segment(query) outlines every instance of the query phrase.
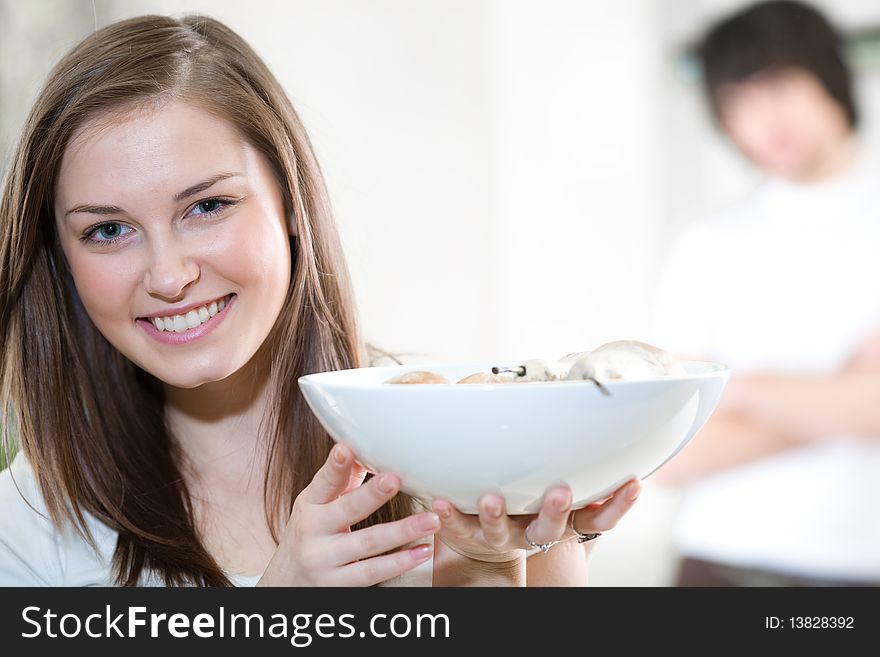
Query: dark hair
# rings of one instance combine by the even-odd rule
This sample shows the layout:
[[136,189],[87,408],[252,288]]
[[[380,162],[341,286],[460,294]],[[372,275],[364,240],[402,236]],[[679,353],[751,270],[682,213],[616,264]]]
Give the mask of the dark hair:
[[838,102],[844,110],[851,128],[855,128],[858,122],[857,110],[853,98],[851,76],[843,54],[843,40],[826,18],[814,8],[804,3],[788,0],[773,0],[752,5],[722,20],[711,28],[698,48],[697,53],[702,69],[705,88],[714,114],[719,117],[719,87],[725,84],[740,82],[755,74],[776,69],[795,68],[804,70],[815,76],[832,98]]
[[[80,125],[138,104],[176,97],[195,104],[231,122],[269,161],[297,229],[287,298],[273,329],[261,348],[271,353],[271,388],[268,415],[261,426],[269,444],[264,490],[267,523],[276,541],[295,499],[327,457],[333,442],[309,409],[295,382],[303,374],[359,366],[361,358],[353,294],[321,172],[304,128],[283,88],[249,45],[221,22],[202,16],[143,16],[105,26],[76,46],[54,67],[27,120],[0,198],[0,419],[0,433],[7,445],[17,439],[34,470],[50,516],[57,526],[67,520],[94,545],[84,519],[87,512],[118,533],[113,562],[116,583],[132,586],[153,575],[168,584],[226,585],[231,582],[203,544],[175,438],[164,417],[164,397],[158,381],[127,359],[102,336],[85,312],[55,234],[53,202],[58,168],[70,138]],[[364,525],[402,518],[412,513],[413,498],[401,493],[364,521]]]

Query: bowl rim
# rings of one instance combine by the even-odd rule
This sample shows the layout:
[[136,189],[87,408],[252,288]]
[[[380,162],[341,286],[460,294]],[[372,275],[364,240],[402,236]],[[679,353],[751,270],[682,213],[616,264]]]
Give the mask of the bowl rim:
[[[557,381],[550,382],[544,381],[527,382],[514,385],[507,383],[491,383],[459,385],[455,382],[443,383],[430,383],[414,385],[391,385],[384,382],[353,382],[349,380],[335,381],[336,375],[362,370],[384,370],[388,376],[409,371],[432,371],[436,368],[486,369],[486,362],[466,361],[468,362],[441,362],[406,364],[386,366],[370,366],[318,372],[300,376],[297,381],[301,385],[310,385],[340,389],[384,389],[397,390],[453,390],[474,389],[478,390],[495,389],[512,390],[537,387],[544,388],[565,388],[579,386],[595,387],[595,383],[589,380]],[[681,360],[681,364],[706,367],[706,371],[677,376],[667,376],[637,379],[618,379],[601,381],[604,387],[615,388],[660,381],[669,382],[702,380],[728,376],[732,369],[725,364],[712,361],[696,360]]]

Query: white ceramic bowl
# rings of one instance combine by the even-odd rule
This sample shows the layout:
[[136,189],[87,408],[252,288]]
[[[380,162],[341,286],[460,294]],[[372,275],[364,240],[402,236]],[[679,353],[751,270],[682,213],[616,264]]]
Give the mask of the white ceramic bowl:
[[475,513],[479,496],[490,491],[504,494],[509,514],[537,513],[544,490],[553,483],[564,482],[572,487],[575,508],[605,497],[631,477],[644,478],[676,454],[704,424],[716,406],[730,373],[723,365],[693,361],[684,363],[688,375],[639,381],[610,381],[605,384],[611,395],[605,397],[591,381],[549,382],[484,385],[406,385],[384,384],[391,377],[408,371],[427,370],[442,374],[452,381],[492,367],[491,363],[374,367],[313,374],[299,378],[299,385],[316,417],[335,440],[348,443],[369,470],[393,472],[401,478],[403,490],[420,498],[447,498],[464,512]]

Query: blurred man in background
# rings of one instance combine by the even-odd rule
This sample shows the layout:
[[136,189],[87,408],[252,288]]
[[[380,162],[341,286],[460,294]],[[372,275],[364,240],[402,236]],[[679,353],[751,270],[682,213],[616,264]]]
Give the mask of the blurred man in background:
[[855,133],[858,115],[840,38],[817,10],[798,2],[769,2],[751,6],[713,27],[699,49],[709,103],[720,128],[746,158],[767,176],[749,197],[708,220],[687,227],[672,250],[658,296],[656,343],[687,356],[724,362],[735,370],[719,409],[693,442],[657,474],[666,484],[687,486],[676,536],[682,559],[678,585],[880,585],[880,192],[880,173],[860,147]]

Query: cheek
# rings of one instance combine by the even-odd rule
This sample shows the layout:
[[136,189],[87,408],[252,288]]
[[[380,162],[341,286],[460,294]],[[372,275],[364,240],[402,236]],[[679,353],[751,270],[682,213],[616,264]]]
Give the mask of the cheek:
[[737,147],[761,166],[772,166],[778,160],[797,159],[806,148],[805,137],[809,137],[809,132],[803,124],[803,117],[791,113],[788,106],[778,104],[766,111],[730,126],[729,133]]
[[117,321],[124,320],[127,325],[132,321],[130,310],[132,306],[132,298],[137,285],[137,273],[130,260],[110,254],[103,256],[69,260],[71,274],[82,304],[94,324],[106,337],[112,334]]
[[754,118],[732,121],[727,126],[727,131],[732,140],[741,151],[751,156],[757,156],[765,153],[771,142],[772,125],[763,117],[759,119]]
[[837,124],[836,109],[832,100],[815,84],[789,84],[779,96],[776,131],[778,140],[792,157],[807,157],[823,144]]
[[220,230],[212,245],[212,259],[223,277],[245,288],[252,286],[250,290],[251,296],[262,297],[277,295],[280,286],[285,293],[290,276],[291,258],[287,233],[280,220],[273,215],[255,211],[250,217],[244,217],[229,230]]
[[842,117],[842,111],[838,110],[831,102],[823,99],[819,99],[808,105],[802,104],[798,111],[792,111],[792,127],[797,130],[798,138],[806,146],[817,145],[826,140],[840,127],[844,127],[845,121]]

